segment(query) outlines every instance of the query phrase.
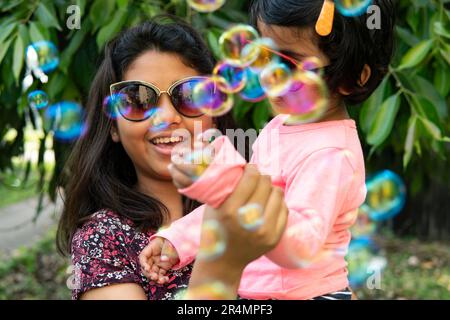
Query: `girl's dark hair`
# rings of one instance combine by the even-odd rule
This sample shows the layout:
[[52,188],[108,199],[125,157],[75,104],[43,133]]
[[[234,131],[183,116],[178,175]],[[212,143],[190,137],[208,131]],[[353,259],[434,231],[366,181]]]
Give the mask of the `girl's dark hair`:
[[[349,104],[359,104],[368,98],[378,86],[387,72],[389,64],[393,54],[394,40],[395,9],[394,0],[373,0],[373,4],[379,7],[381,15],[381,28],[372,30],[368,28],[367,21],[370,15],[366,14],[356,17],[344,17],[336,9],[332,33],[328,36],[321,37],[317,34],[319,47],[330,60],[330,65],[326,69],[327,82],[331,91],[335,93],[340,86],[352,91],[350,95],[345,97],[345,102]],[[323,5],[323,1],[317,0],[252,0],[250,11],[251,21],[256,27],[258,20],[266,24],[287,27],[310,28],[314,29]],[[365,64],[369,65],[372,71],[371,76],[367,83],[363,86],[358,85],[358,80]]]
[[[103,60],[92,83],[87,103],[87,133],[78,140],[68,160],[62,179],[65,195],[64,207],[57,234],[57,247],[62,254],[70,253],[71,240],[78,227],[94,213],[103,209],[108,209],[131,220],[140,231],[157,230],[169,215],[168,209],[158,200],[137,191],[134,187],[138,179],[131,160],[120,143],[114,143],[109,135],[114,122],[102,111],[103,99],[108,96],[110,84],[121,81],[125,71],[137,57],[149,50],[179,54],[184,63],[204,75],[211,74],[215,61],[202,39],[192,27],[177,18],[164,16],[156,18],[124,31],[106,45]],[[229,114],[214,120],[218,129],[222,132],[229,128],[235,128],[232,116]],[[199,205],[195,202],[183,197],[184,215]]]

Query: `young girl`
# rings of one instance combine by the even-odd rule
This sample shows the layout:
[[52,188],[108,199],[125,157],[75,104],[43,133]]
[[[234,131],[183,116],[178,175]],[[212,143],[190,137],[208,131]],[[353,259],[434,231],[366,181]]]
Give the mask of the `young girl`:
[[[298,61],[311,56],[317,57],[326,64],[325,79],[331,92],[327,112],[315,123],[292,125],[289,116],[281,115],[274,118],[263,130],[254,145],[251,162],[256,164],[261,172],[271,176],[273,183],[283,188],[289,215],[286,231],[277,247],[269,253],[250,264],[245,270],[240,284],[239,293],[241,297],[251,299],[351,299],[351,293],[348,287],[346,263],[344,257],[351,237],[349,229],[356,219],[357,210],[365,198],[365,178],[364,161],[355,123],[347,114],[346,105],[359,103],[367,99],[380,83],[387,70],[392,53],[393,43],[394,7],[391,0],[373,1],[381,10],[382,30],[369,30],[366,26],[367,15],[348,19],[336,13],[331,34],[321,37],[314,30],[324,2],[314,0],[304,0],[287,3],[283,0],[254,0],[251,6],[252,20],[259,30],[262,36],[272,38],[283,54]],[[219,138],[212,145],[216,152],[215,159],[197,181],[192,181],[194,166],[175,164],[171,165],[171,173],[180,192],[214,207],[221,204],[239,180],[245,161],[237,156],[226,138]],[[203,207],[199,207],[196,211],[174,223],[168,229],[161,231],[141,255],[141,264],[146,267],[146,275],[164,282],[164,270],[172,266],[178,268],[193,260],[198,252],[199,237],[190,235],[198,235],[198,230],[186,232],[193,225],[199,226]],[[160,263],[158,258],[164,245],[174,245],[173,260]],[[243,217],[248,214],[259,216],[256,207],[243,207],[240,212]],[[275,109],[282,109],[282,101],[272,98],[271,103]]]
[[[177,142],[169,139],[174,130],[183,129],[193,134],[195,121],[200,121],[204,129],[215,127],[221,130],[234,127],[230,115],[214,119],[188,107],[186,101],[191,93],[192,83],[197,77],[212,73],[214,61],[202,39],[192,28],[180,21],[146,22],[123,32],[107,45],[104,58],[92,84],[87,104],[87,132],[76,144],[66,169],[66,179],[64,207],[58,230],[58,245],[61,252],[71,254],[74,270],[76,287],[73,291],[73,299],[172,299],[183,288],[187,287],[192,267],[188,266],[170,274],[170,282],[163,286],[149,280],[142,274],[138,258],[139,253],[147,245],[149,237],[162,226],[181,217],[194,209],[197,204],[178,193],[167,168],[170,161],[170,150]],[[103,111],[102,102],[114,91],[127,94],[129,101],[127,112],[121,112],[116,119],[110,117]],[[160,118],[169,125],[163,130],[154,130],[148,111],[156,107],[160,114]],[[258,190],[244,187],[245,192],[258,194]],[[170,91],[158,95],[155,88]],[[262,242],[257,251],[268,246]],[[246,203],[246,198],[237,201]]]

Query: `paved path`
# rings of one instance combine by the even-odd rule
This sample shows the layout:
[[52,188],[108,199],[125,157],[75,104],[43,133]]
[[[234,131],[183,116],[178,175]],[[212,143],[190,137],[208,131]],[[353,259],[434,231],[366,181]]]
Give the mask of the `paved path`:
[[61,201],[56,205],[47,200],[44,201],[44,207],[40,215],[35,223],[32,222],[34,216],[37,208],[38,198],[34,198],[0,209],[0,251],[8,251],[23,246],[31,246],[52,228],[57,222],[61,206]]

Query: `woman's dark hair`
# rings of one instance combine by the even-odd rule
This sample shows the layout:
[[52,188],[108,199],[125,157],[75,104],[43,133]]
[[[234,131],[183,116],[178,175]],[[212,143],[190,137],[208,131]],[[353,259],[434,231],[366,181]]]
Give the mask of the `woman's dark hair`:
[[[373,0],[373,4],[379,7],[381,15],[381,28],[372,30],[367,25],[367,21],[370,15],[366,14],[356,17],[344,17],[336,9],[332,33],[328,36],[322,37],[317,35],[319,48],[330,59],[330,65],[326,70],[327,83],[332,92],[336,92],[339,87],[343,87],[352,92],[349,96],[344,97],[347,104],[359,104],[368,98],[378,86],[387,72],[389,64],[393,54],[394,40],[395,9],[394,0]],[[314,29],[323,5],[323,1],[317,0],[252,0],[250,11],[251,21],[256,27],[258,20],[268,25]],[[371,69],[371,77],[363,87],[358,84],[358,80],[365,64],[369,65]]]
[[[156,18],[124,31],[106,45],[103,60],[92,83],[87,103],[87,131],[83,137],[78,140],[69,158],[62,177],[65,195],[64,207],[57,234],[57,247],[62,254],[70,253],[71,240],[78,227],[94,213],[103,209],[108,209],[131,220],[140,231],[157,230],[169,215],[168,210],[159,200],[141,193],[134,188],[137,181],[136,173],[132,162],[121,144],[112,142],[110,132],[114,123],[102,110],[103,99],[108,96],[110,84],[121,81],[124,73],[133,61],[148,50],[153,50],[177,54],[186,65],[205,75],[212,73],[215,61],[202,39],[192,27],[177,18],[164,16]],[[234,128],[233,117],[229,114],[214,120],[217,127],[221,132]],[[195,202],[183,197],[183,210],[186,215],[199,205]]]

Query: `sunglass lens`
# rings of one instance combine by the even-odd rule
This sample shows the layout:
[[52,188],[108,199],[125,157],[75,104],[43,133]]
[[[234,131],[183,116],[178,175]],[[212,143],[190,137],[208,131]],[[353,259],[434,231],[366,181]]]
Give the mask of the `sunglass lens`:
[[196,106],[193,97],[194,88],[203,81],[201,79],[192,79],[182,83],[175,87],[172,92],[171,96],[173,104],[177,111],[184,116],[189,117],[198,117],[203,115],[202,111]]
[[156,91],[150,88],[140,84],[132,84],[127,86],[120,90],[118,95],[121,102],[117,104],[119,113],[125,118],[129,120],[136,121],[144,120],[149,118],[155,111],[157,100],[157,95]]

